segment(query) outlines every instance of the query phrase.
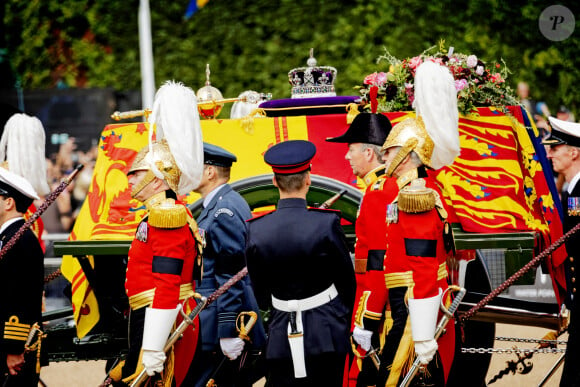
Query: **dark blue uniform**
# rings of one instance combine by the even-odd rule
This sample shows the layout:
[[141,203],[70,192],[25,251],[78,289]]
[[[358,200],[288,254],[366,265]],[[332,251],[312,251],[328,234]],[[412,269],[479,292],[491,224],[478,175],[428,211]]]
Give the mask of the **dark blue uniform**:
[[[29,330],[34,323],[38,323],[42,330],[42,303],[44,267],[43,263],[44,255],[37,237],[31,230],[27,229],[16,243],[6,254],[0,263],[0,383],[4,386],[38,386],[38,376],[36,372],[36,352],[32,352],[26,355],[24,366],[18,375],[9,377],[5,385],[4,375],[7,371],[6,364],[6,354],[22,354]],[[8,226],[0,235],[0,239],[3,247],[12,238],[24,223],[24,219],[19,219]]]
[[266,357],[270,374],[269,385],[280,386],[313,385],[336,386],[342,385],[344,362],[350,349],[349,338],[350,322],[356,287],[353,265],[336,211],[308,209],[306,201],[300,198],[280,199],[276,211],[250,221],[246,257],[248,269],[259,305],[263,310],[272,307],[272,297],[282,300],[302,300],[319,294],[334,285],[339,295],[320,306],[302,312],[303,343],[307,377],[294,379],[293,364],[288,335],[289,319],[292,313],[273,308],[269,324],[269,335],[266,347]]
[[[542,144],[551,146],[547,156],[552,162],[555,170],[566,175],[566,179],[571,184],[575,180],[574,186],[571,185],[562,193],[563,223],[563,230],[565,234],[580,222],[580,183],[576,179],[578,174],[571,180],[570,172],[576,173],[577,161],[570,152],[562,153],[558,151],[560,145],[568,145],[572,147],[580,148],[580,124],[560,120],[550,116],[548,119],[552,129],[547,137],[542,140]],[[578,303],[579,293],[577,279],[578,260],[580,256],[580,233],[575,233],[565,243],[568,258],[565,262],[566,281],[567,293],[565,303],[570,312],[570,322],[568,328],[569,335],[566,349],[565,360],[560,386],[566,387],[575,386],[580,386],[580,372],[578,366],[580,359],[580,325],[580,320],[576,314],[579,310]]]
[[[567,286],[568,293],[566,300],[567,306],[571,313],[571,320],[568,328],[569,336],[566,351],[565,362],[560,386],[580,386],[580,373],[578,369],[578,364],[580,364],[580,338],[578,330],[580,329],[580,320],[578,304],[578,299],[580,296],[576,273],[580,268],[578,264],[578,259],[580,259],[580,233],[575,233],[565,242],[568,258],[565,262]],[[570,230],[580,222],[580,183],[576,183],[569,195],[567,191],[562,194],[562,202],[564,217],[564,233]]]
[[[196,291],[207,297],[245,266],[245,248],[247,231],[246,220],[252,217],[249,206],[241,196],[227,184],[220,187],[196,221],[205,244],[203,251],[204,263],[203,280],[196,282]],[[204,386],[224,357],[219,346],[219,338],[237,337],[236,318],[241,311],[254,311],[260,315],[249,279],[246,275],[200,314],[201,342],[201,354],[197,354],[193,362],[199,376],[195,386]],[[242,357],[234,361],[227,360],[220,366],[219,373],[215,378],[218,385],[246,385],[244,379],[232,370],[238,367]],[[265,341],[265,332],[260,319],[250,333],[253,348],[259,348]]]

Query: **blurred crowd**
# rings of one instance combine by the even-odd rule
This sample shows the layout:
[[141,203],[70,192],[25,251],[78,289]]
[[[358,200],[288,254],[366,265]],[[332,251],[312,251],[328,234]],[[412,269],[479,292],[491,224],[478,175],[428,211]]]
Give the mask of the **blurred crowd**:
[[52,153],[46,158],[47,166],[47,178],[52,192],[57,188],[64,178],[70,175],[74,169],[79,164],[83,164],[84,167],[79,174],[66,189],[58,196],[54,205],[48,207],[41,217],[44,223],[46,233],[56,234],[69,233],[72,229],[75,220],[87,195],[91,181],[98,150],[97,146],[92,147],[86,151],[78,150],[75,137],[69,137],[67,141],[60,145],[58,152]]

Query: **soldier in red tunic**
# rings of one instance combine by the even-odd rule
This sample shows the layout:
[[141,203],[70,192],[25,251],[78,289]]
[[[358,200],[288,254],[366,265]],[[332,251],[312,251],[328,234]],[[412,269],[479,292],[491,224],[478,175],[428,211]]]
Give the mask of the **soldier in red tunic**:
[[[150,121],[150,131],[156,126],[158,140],[150,143],[136,157],[128,173],[133,197],[145,205],[148,213],[139,225],[129,253],[125,286],[131,308],[130,325],[130,347],[122,374],[123,381],[128,383],[134,378],[142,365],[149,376],[162,372],[163,383],[174,381],[175,386],[186,385],[187,372],[197,344],[197,331],[192,326],[167,355],[163,349],[181,308],[188,314],[195,303],[187,297],[193,295],[195,275],[200,272],[201,262],[200,240],[195,221],[186,206],[177,199],[177,195],[189,192],[199,184],[203,167],[203,152],[199,122],[195,106],[195,96],[192,90],[176,83],[167,83],[158,91]],[[164,372],[166,358],[172,358],[173,367],[167,366]],[[171,121],[177,117],[180,121]]]
[[[418,117],[406,119],[394,127],[383,146],[386,175],[395,177],[398,188],[396,197],[386,209],[386,252],[384,262],[385,280],[392,323],[382,349],[378,386],[396,386],[405,375],[415,353],[422,365],[428,366],[428,371],[422,374],[427,384],[444,385],[448,374],[454,349],[454,329],[449,329],[439,340],[440,346],[434,338],[442,295],[447,288],[447,274],[446,259],[451,246],[447,237],[447,213],[443,205],[440,192],[434,180],[427,175],[427,168],[436,169],[451,164],[459,153],[458,114],[453,79],[447,68],[431,62],[426,62],[417,69],[415,80],[415,105]],[[382,305],[372,301],[373,292],[366,303],[368,315],[370,310],[380,314]],[[431,361],[439,350],[441,361]]]
[[360,345],[362,351],[355,349],[357,356],[361,356],[362,360],[354,359],[349,372],[349,379],[359,385],[373,385],[376,377],[377,370],[371,358],[362,356],[366,352],[379,349],[379,336],[371,333],[379,331],[380,324],[383,320],[383,312],[386,302],[387,293],[384,283],[384,268],[383,264],[386,242],[385,222],[387,205],[393,201],[397,193],[395,179],[388,179],[385,174],[385,166],[382,161],[382,147],[391,129],[391,123],[385,115],[372,113],[361,113],[356,116],[349,128],[342,136],[326,139],[330,142],[348,143],[348,150],[344,158],[350,163],[355,175],[362,179],[366,187],[365,193],[360,205],[356,223],[355,268],[357,288],[353,318],[351,328],[355,342]]

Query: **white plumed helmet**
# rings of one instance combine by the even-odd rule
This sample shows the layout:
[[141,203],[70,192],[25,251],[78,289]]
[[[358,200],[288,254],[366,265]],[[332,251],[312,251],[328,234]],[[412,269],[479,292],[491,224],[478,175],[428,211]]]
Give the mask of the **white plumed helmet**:
[[27,115],[23,113],[16,113],[7,121],[0,142],[0,162],[13,173],[27,179],[38,194],[45,195],[50,192],[47,180],[47,168],[45,152],[45,131],[41,122],[38,118]]

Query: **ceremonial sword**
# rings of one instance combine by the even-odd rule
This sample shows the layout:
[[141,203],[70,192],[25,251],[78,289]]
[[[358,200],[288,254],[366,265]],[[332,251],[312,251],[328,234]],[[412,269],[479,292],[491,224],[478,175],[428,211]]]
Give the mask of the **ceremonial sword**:
[[[238,332],[238,337],[248,342],[250,341],[249,333],[256,323],[258,319],[257,313],[253,311],[244,311],[240,312],[236,319],[236,328]],[[217,387],[215,379],[220,369],[226,360],[226,355],[224,355],[221,361],[212,374],[212,375],[206,384],[206,387]],[[249,316],[247,324],[244,319],[246,315]],[[240,370],[242,367],[241,362],[240,364]]]
[[[443,302],[441,305],[441,308],[443,315],[436,328],[434,339],[437,340],[443,333],[447,324],[454,314],[458,308],[461,301],[466,293],[466,289],[455,285],[451,285],[447,290],[454,290],[458,291],[453,301],[448,309],[443,306]],[[420,368],[421,364],[418,357],[414,361],[412,366],[399,386],[400,387],[407,387],[410,383]]]

